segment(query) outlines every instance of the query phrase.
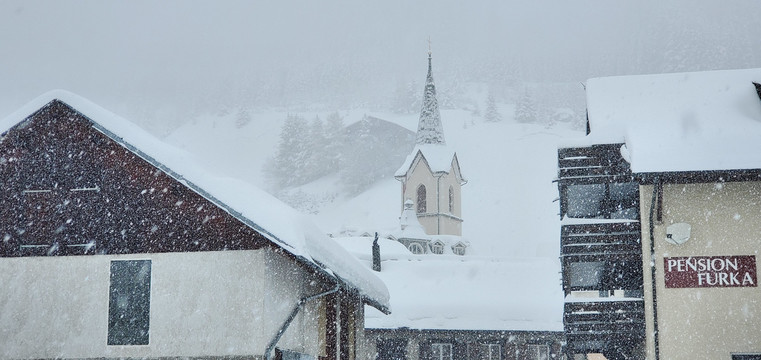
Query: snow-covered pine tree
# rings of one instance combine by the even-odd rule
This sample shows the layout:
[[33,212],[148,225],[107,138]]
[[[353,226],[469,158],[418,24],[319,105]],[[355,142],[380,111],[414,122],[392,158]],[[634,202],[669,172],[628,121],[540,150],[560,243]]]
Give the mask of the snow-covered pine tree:
[[236,128],[241,128],[246,125],[251,121],[251,118],[248,112],[245,108],[241,107],[238,112],[236,116],[236,120],[235,124]]
[[535,103],[529,92],[527,87],[519,100],[516,105],[515,116],[516,121],[522,123],[533,123],[537,121],[537,112]]
[[487,122],[498,122],[502,120],[502,116],[498,111],[496,106],[496,102],[492,92],[489,91],[486,102],[486,107],[485,111],[484,118]]
[[303,185],[305,178],[305,169],[307,161],[309,158],[309,150],[307,145],[308,127],[305,119],[301,116],[288,114],[281,130],[280,139],[276,153],[270,162],[269,160],[264,169],[268,179],[274,189],[280,189],[292,186]]
[[315,116],[310,125],[308,130],[307,147],[309,151],[309,158],[305,166],[305,181],[310,182],[328,174],[327,164],[329,160],[326,155],[327,140],[322,120],[317,116]]
[[345,137],[345,127],[342,118],[337,111],[328,115],[326,119],[325,132],[325,139],[326,143],[324,151],[326,172],[329,174],[338,171],[341,158],[342,149],[346,140]]

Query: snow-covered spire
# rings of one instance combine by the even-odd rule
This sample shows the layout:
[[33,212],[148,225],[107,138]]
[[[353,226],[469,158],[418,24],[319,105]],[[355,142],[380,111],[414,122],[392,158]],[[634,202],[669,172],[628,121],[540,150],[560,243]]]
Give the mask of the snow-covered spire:
[[428,57],[428,72],[426,82],[422,107],[417,131],[416,144],[420,145],[427,144],[439,144],[444,145],[445,143],[443,128],[441,121],[436,95],[436,90],[432,74],[431,53],[429,48]]

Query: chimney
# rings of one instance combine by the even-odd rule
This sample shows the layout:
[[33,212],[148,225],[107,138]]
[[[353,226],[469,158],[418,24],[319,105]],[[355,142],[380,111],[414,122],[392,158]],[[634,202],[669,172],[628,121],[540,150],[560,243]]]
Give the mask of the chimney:
[[375,232],[375,236],[372,247],[372,269],[377,272],[381,272],[381,267],[380,248],[378,242],[378,234],[379,233]]

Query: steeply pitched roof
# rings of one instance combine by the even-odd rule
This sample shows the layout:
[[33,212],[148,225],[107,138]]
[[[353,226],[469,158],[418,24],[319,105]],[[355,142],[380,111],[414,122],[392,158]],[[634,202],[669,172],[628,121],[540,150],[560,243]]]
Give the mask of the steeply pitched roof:
[[761,69],[746,69],[650,75],[598,78],[587,80],[587,103],[591,134],[584,139],[563,144],[573,146],[600,143],[626,143],[624,153],[635,173],[753,169],[761,168],[761,159],[758,155],[761,151],[761,101],[752,82],[761,82]]
[[302,215],[265,192],[239,179],[216,177],[195,163],[188,154],[162,142],[136,125],[74,94],[59,89],[42,95],[0,121],[0,133],[5,133],[14,126],[24,121],[28,116],[52,101],[61,101],[90,120],[95,128],[207,199],[228,212],[240,221],[263,235],[273,243],[293,255],[301,262],[331,276],[335,276],[358,291],[366,302],[387,313],[389,305],[389,296],[385,285],[344,250],[320,231]]
[[460,172],[459,165],[455,151],[447,146],[427,144],[428,145],[416,145],[412,152],[407,157],[404,162],[396,172],[394,176],[397,178],[405,177],[417,161],[424,161],[430,169],[432,173],[448,173],[454,170],[463,182],[466,181]]
[[420,145],[427,144],[438,144],[445,145],[444,133],[437,101],[435,85],[432,74],[431,56],[429,52],[428,65],[428,71],[419,121],[416,137],[416,144]]

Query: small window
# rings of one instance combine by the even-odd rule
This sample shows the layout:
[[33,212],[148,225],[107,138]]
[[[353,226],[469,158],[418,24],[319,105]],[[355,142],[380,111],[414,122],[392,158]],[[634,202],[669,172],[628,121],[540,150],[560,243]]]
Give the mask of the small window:
[[452,351],[452,343],[433,343],[431,346],[431,358],[434,360],[453,360]]
[[108,339],[108,345],[148,345],[149,341],[150,299],[151,271],[151,260],[122,260],[111,262],[110,273],[109,306]]
[[434,254],[443,254],[444,252],[444,245],[442,242],[438,241],[434,241],[431,245],[431,252]]
[[634,182],[627,183],[594,184],[574,185],[567,186],[564,199],[566,206],[565,215],[572,218],[599,218],[622,219],[638,219],[639,213],[639,197],[638,184]]
[[479,360],[502,360],[502,346],[499,344],[482,344],[480,354]]
[[454,190],[452,186],[450,186],[449,189],[449,213],[452,214],[454,213],[454,200],[455,202],[454,195]]
[[605,263],[603,262],[575,262],[569,264],[570,287],[575,288],[580,288],[595,289],[599,288]]
[[422,184],[418,186],[417,191],[417,213],[426,213],[427,209],[427,205],[426,202],[427,198],[426,191],[426,187]]
[[452,249],[453,253],[456,255],[464,256],[466,251],[465,246],[461,244],[458,244],[452,247]]
[[405,360],[406,358],[407,339],[379,339],[377,343],[378,360]]
[[424,249],[422,245],[418,243],[410,243],[408,247],[411,253],[412,252],[414,254],[423,254],[425,253]]
[[549,360],[550,356],[549,345],[541,344],[532,344],[527,346],[528,355],[527,359],[534,360]]
[[733,354],[732,356],[732,360],[761,360],[761,354]]

